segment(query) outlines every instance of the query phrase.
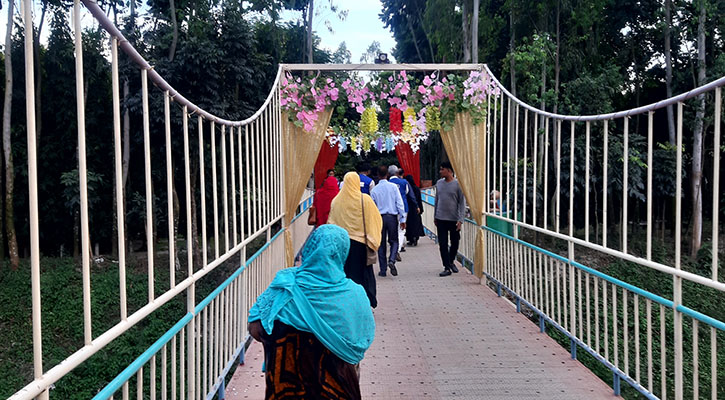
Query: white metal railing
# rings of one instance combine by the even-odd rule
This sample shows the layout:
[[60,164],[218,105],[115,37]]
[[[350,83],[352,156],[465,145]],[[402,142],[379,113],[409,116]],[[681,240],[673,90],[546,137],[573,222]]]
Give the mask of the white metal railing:
[[[163,381],[173,391],[178,389],[180,398],[195,398],[216,382],[200,384],[201,365],[200,346],[214,346],[218,354],[203,359],[215,379],[226,364],[245,328],[241,310],[269,281],[275,268],[283,266],[282,239],[270,242],[272,229],[280,226],[283,216],[283,168],[278,84],[281,68],[265,102],[254,115],[243,121],[225,120],[197,107],[174,89],[135,50],[94,1],[84,0],[83,4],[110,36],[110,47],[113,106],[113,129],[119,262],[119,296],[120,318],[113,327],[103,332],[92,331],[89,227],[83,75],[81,3],[75,0],[72,16],[76,48],[76,83],[82,259],[84,345],[57,365],[43,365],[37,175],[36,136],[34,124],[33,35],[25,36],[26,96],[28,155],[30,251],[31,255],[34,380],[13,395],[11,399],[48,398],[51,385],[142,320],[179,295],[184,294],[187,299],[187,321],[178,326],[179,330],[167,339],[165,350],[156,350],[160,358],[170,358],[170,383]],[[145,214],[148,285],[147,304],[130,314],[127,307],[126,281],[124,193],[122,183],[120,121],[119,60],[127,56],[136,67],[142,83],[142,116],[145,174],[141,186],[146,188]],[[151,114],[163,115],[165,157],[156,157],[152,162],[165,164],[168,231],[168,261],[164,266],[156,265],[154,242],[153,182],[151,175]],[[204,307],[199,309],[194,300],[196,283],[211,271],[225,263],[247,266]],[[183,219],[187,231],[177,235],[173,201],[176,184],[179,188],[181,211],[178,219]],[[194,264],[193,219],[200,223],[201,263]],[[168,290],[158,294],[153,288],[158,282],[155,271],[160,267],[168,268]],[[264,252],[247,262],[247,246],[265,238],[268,243]],[[26,31],[32,28],[32,1],[23,0],[23,20]],[[183,164],[183,178],[174,180],[174,162]],[[163,99],[163,109],[154,109],[149,105],[152,98]],[[212,332],[214,342],[203,341],[205,337],[193,333]],[[183,158],[171,153],[175,143],[183,150]],[[198,181],[192,182],[192,164],[198,169]],[[246,303],[235,303],[230,300],[233,296],[245,298]],[[194,196],[200,197],[200,203],[193,209]],[[236,307],[236,314],[228,314],[228,307]],[[149,372],[154,373],[154,364],[149,360]],[[157,89],[149,89],[149,79]],[[210,190],[210,199],[203,195]],[[162,373],[167,364],[161,363]]]
[[[725,356],[723,346],[717,346],[725,330],[721,315],[705,315],[683,303],[683,280],[691,290],[709,294],[715,303],[725,295],[725,285],[719,276],[719,206],[723,195],[720,185],[722,119],[722,93],[725,76],[709,84],[668,100],[635,109],[603,115],[567,116],[542,112],[516,99],[497,82],[503,94],[491,107],[487,117],[486,193],[501,192],[500,203],[486,202],[484,211],[485,225],[508,225],[509,235],[483,226],[486,246],[486,277],[506,293],[570,337],[574,356],[579,346],[613,370],[615,392],[619,394],[621,378],[649,398],[725,398],[720,364]],[[683,269],[682,250],[683,158],[692,156],[683,145],[685,119],[694,117],[697,107],[686,107],[686,100],[706,96],[706,116],[712,120],[713,151],[703,151],[703,165],[710,166],[712,195],[711,266],[709,275]],[[659,197],[653,193],[655,176],[664,173],[652,155],[655,150],[653,121],[656,113],[664,113],[667,105],[676,106],[676,146],[672,146],[676,167],[673,173],[674,238],[663,242],[664,251],[673,255],[662,259],[653,259],[655,217],[654,206]],[[580,254],[629,262],[636,267],[665,274],[673,283],[671,293],[652,293],[600,272],[576,260]],[[469,261],[474,257],[474,234],[479,227],[470,219],[463,227],[460,254]],[[633,196],[629,178],[635,165],[647,170],[639,199]],[[630,120],[638,117],[646,139],[646,146],[631,141],[637,132]],[[647,223],[635,239],[632,231],[640,222],[631,216],[634,209],[645,216]],[[424,213],[424,224],[435,233],[431,211]],[[602,146],[603,152],[595,157],[592,150],[593,141]],[[622,214],[613,217],[611,203],[616,200]],[[429,191],[423,200],[431,207],[434,191]],[[601,175],[596,188],[591,178],[595,170]],[[619,235],[616,242],[606,235],[614,231]],[[643,240],[643,249],[634,248],[631,244]],[[545,244],[536,246],[521,239],[532,241]]]

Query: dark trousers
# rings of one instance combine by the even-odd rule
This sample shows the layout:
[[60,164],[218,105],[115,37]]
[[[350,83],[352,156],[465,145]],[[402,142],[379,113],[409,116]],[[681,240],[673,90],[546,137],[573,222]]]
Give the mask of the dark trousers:
[[[435,219],[434,221],[437,228],[437,234],[440,253],[442,264],[448,270],[455,260],[458,251],[460,239],[460,231],[456,230],[457,221],[452,221]],[[450,246],[449,248],[448,239],[450,235]]]
[[[398,234],[398,219],[397,215],[387,214],[383,214],[382,219],[383,225],[381,243],[378,252],[378,256],[381,273],[386,273],[388,264],[395,264],[397,254],[399,249]],[[386,261],[386,253],[387,249],[386,242],[390,245],[390,254]]]

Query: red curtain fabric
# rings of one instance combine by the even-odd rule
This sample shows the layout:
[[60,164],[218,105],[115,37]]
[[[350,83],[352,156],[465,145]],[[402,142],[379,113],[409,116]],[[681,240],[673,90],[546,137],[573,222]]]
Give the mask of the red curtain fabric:
[[327,176],[327,170],[334,168],[334,166],[338,157],[338,146],[331,146],[327,140],[323,140],[316,162],[314,167],[315,183],[315,189],[320,188],[324,180]]
[[399,141],[395,147],[396,154],[401,166],[404,170],[406,175],[411,174],[415,182],[420,188],[420,150],[414,154],[409,144]]

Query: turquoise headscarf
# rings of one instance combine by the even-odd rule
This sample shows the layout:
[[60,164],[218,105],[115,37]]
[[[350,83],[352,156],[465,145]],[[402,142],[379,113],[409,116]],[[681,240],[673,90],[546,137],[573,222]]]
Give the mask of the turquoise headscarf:
[[249,322],[259,320],[267,333],[271,335],[274,325],[274,321],[278,321],[302,331],[313,333],[329,350],[346,362],[353,364],[359,363],[374,339],[375,325],[368,298],[363,288],[346,277],[343,266],[349,252],[349,236],[345,230],[334,225],[325,224],[319,227],[311,235],[302,253],[302,263],[300,267],[290,268],[279,271],[270,285],[259,297],[249,313]]

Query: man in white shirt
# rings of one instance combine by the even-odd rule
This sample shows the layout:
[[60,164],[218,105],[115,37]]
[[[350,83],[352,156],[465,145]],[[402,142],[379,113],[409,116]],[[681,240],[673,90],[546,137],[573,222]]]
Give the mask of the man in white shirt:
[[[395,265],[399,247],[398,238],[398,226],[405,230],[406,224],[406,216],[402,198],[398,186],[388,181],[389,176],[387,167],[381,166],[379,170],[380,180],[371,191],[371,196],[375,202],[381,214],[383,223],[381,243],[378,250],[378,254],[380,269],[379,276],[387,276],[387,269],[390,269],[391,275],[396,276],[398,275],[397,269]],[[390,255],[386,258],[386,240],[390,247]]]

